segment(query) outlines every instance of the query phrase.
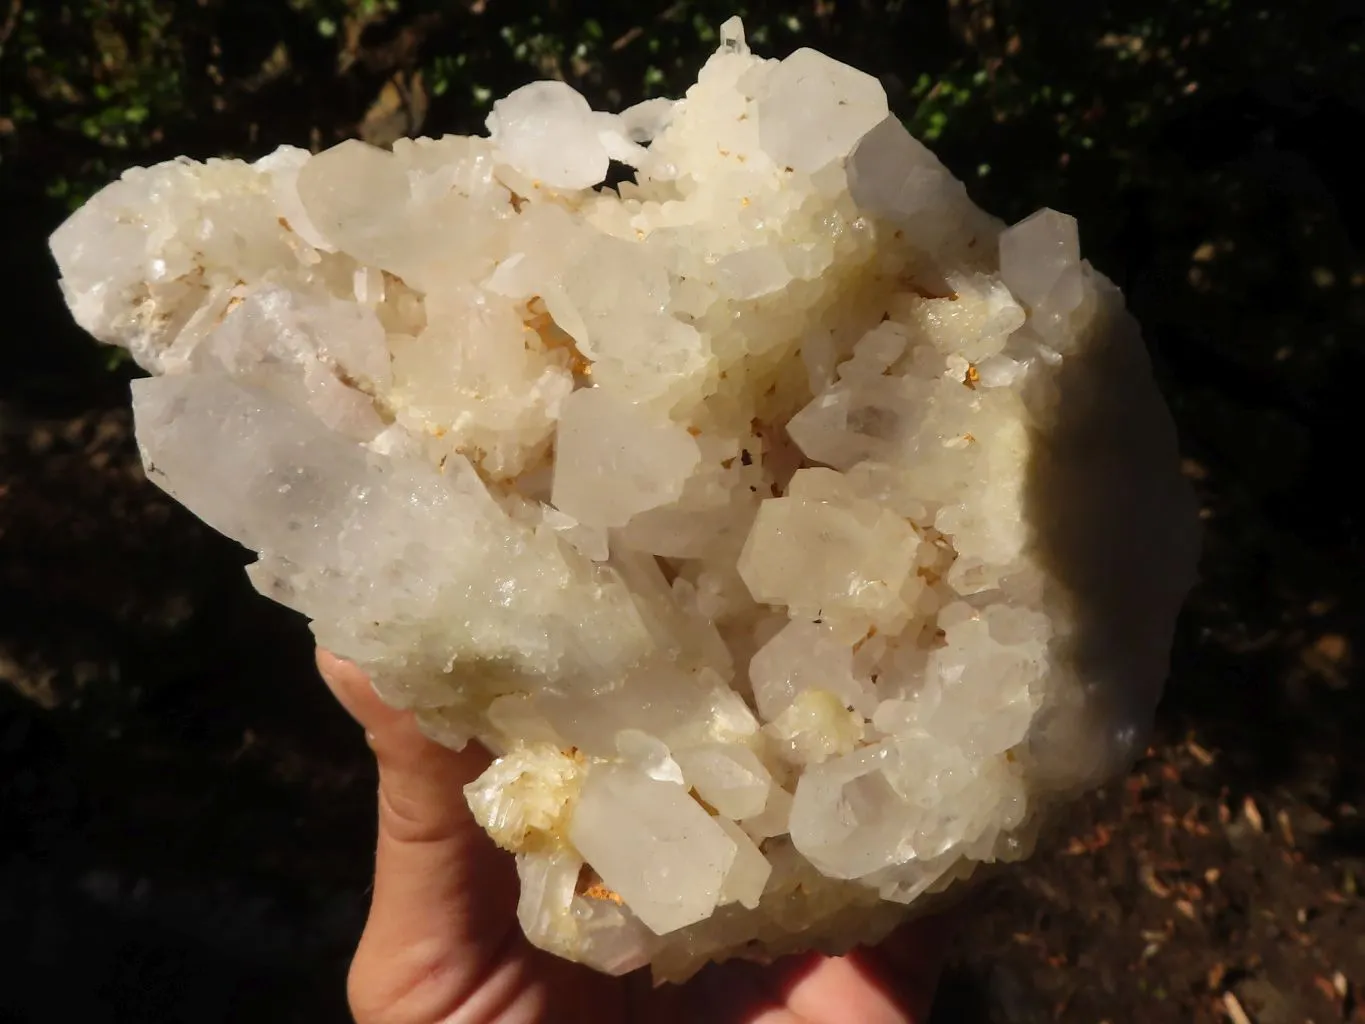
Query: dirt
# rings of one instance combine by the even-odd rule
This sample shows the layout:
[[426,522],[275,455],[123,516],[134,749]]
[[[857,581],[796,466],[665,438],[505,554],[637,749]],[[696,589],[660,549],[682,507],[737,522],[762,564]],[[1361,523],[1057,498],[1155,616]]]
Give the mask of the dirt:
[[246,554],[216,537],[144,481],[130,434],[128,412],[119,406],[57,419],[31,419],[7,405],[0,459],[6,471],[0,503],[0,679],[0,801],[5,838],[0,845],[0,929],[25,938],[18,957],[7,957],[0,986],[0,1019],[120,1021],[341,1020],[346,957],[355,940],[365,905],[373,778],[350,723],[311,678],[306,627],[252,595],[240,570]]
[[944,1020],[1059,1021],[1212,1021],[1228,1018],[1228,995],[1260,1024],[1365,1020],[1354,988],[1365,976],[1365,927],[1356,884],[1362,868],[1358,811],[1347,804],[1328,817],[1289,789],[1270,796],[1234,798],[1217,754],[1192,741],[1156,746],[1127,779],[1084,803],[1068,821],[1058,846],[976,901],[976,913],[968,918],[961,960],[949,985],[949,999],[966,998],[974,1015],[944,1007]]

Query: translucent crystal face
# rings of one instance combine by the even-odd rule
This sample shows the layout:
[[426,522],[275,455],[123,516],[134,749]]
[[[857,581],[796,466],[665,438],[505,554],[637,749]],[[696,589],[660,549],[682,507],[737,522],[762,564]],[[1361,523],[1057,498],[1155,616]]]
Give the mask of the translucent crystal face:
[[[980,864],[1028,854],[1041,812],[1122,767],[1145,728],[1163,681],[1173,622],[1193,573],[1196,519],[1142,344],[1114,287],[1080,258],[1075,221],[1048,209],[1008,229],[976,208],[959,182],[890,115],[877,80],[806,49],[778,62],[751,55],[734,21],[686,99],[600,114],[564,83],[531,84],[495,104],[487,137],[402,140],[389,153],[350,142],[316,156],[286,148],[256,163],[180,161],[126,174],[74,215],[51,239],[73,315],[99,339],[126,346],[153,376],[133,384],[138,436],[150,477],[216,528],[260,553],[249,573],[259,590],[309,616],[319,642],[366,668],[380,694],[444,744],[485,743],[499,758],[466,793],[476,820],[518,860],[521,925],[537,945],[612,973],[650,964],[659,978],[682,979],[709,960],[869,942]],[[636,167],[636,182],[595,191],[612,158]]]

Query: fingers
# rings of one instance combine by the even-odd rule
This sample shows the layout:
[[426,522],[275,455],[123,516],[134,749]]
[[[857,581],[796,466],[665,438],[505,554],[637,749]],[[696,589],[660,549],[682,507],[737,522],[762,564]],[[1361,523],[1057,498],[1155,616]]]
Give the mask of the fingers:
[[928,918],[904,926],[875,949],[856,951],[845,957],[822,958],[812,969],[800,976],[789,989],[787,1007],[801,1019],[826,1024],[919,1024],[927,1023],[949,943],[950,929],[941,918]]
[[423,737],[411,715],[385,706],[357,667],[320,650],[317,667],[337,699],[363,727],[379,767],[379,813],[375,881],[370,914],[351,971],[349,985],[352,1010],[360,1024],[431,1024],[449,1015],[463,1001],[494,958],[515,919],[515,876],[509,859],[497,851],[471,817],[461,790],[487,766],[489,756],[474,744],[458,754]]
[[476,743],[456,753],[424,737],[411,714],[391,708],[382,701],[361,669],[322,650],[317,657],[320,674],[340,703],[365,730],[366,739],[377,760],[380,774],[381,824],[389,827],[381,832],[416,844],[468,831],[477,831],[465,803],[462,788],[484,770],[491,759]]
[[[517,958],[505,955],[518,935],[515,914],[517,882],[510,858],[496,850],[469,813],[462,791],[488,764],[488,756],[474,747],[458,754],[422,736],[411,715],[386,707],[358,667],[319,651],[318,668],[337,699],[362,726],[379,765],[379,826],[374,893],[369,917],[348,981],[352,1010],[359,1024],[431,1024],[450,1019],[482,987],[476,1002],[502,1005],[526,984]],[[946,928],[938,918],[908,925],[876,950],[856,952],[846,957],[806,957],[789,961],[777,980],[754,964],[751,972],[723,970],[728,980],[708,995],[725,997],[712,1019],[733,1020],[741,1003],[753,1008],[741,1019],[776,1024],[797,1020],[822,1024],[925,1024],[947,944]],[[738,983],[748,974],[768,974],[767,979],[749,978],[751,993]],[[781,994],[772,999],[774,979]]]
[[372,727],[382,728],[402,717],[402,713],[385,705],[375,691],[365,673],[351,662],[339,658],[327,651],[320,648],[316,650],[316,661],[320,674],[334,696],[350,715],[368,731]]

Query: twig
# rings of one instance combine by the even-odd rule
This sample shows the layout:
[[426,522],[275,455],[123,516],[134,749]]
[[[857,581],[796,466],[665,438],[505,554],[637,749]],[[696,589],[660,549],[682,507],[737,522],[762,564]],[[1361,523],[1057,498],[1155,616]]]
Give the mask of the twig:
[[618,52],[628,46],[636,40],[644,35],[645,31],[643,27],[637,25],[631,28],[612,42],[610,49],[614,52]]
[[1280,828],[1284,840],[1287,845],[1293,849],[1296,845],[1296,840],[1290,816],[1286,809],[1280,809],[1276,815],[1276,821]]
[[23,0],[11,0],[10,8],[4,22],[0,26],[0,58],[3,58],[7,43],[12,36],[17,27],[23,4]]
[[[618,52],[629,46],[645,34],[646,28],[640,24],[629,29],[613,41],[610,46],[611,52]],[[686,4],[682,2],[676,2],[655,14],[653,21],[657,23],[665,23],[676,19],[686,10]]]
[[1253,1024],[1234,992],[1228,991],[1223,994],[1223,1005],[1231,1021],[1235,1024]]
[[1189,753],[1202,765],[1206,767],[1210,766],[1215,763],[1215,755],[1192,738],[1187,741],[1186,747]]

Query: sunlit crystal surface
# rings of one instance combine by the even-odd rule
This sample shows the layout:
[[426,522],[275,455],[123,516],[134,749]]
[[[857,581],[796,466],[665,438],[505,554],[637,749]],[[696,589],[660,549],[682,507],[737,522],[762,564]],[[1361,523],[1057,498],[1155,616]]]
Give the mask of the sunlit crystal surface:
[[[381,696],[451,747],[477,739],[499,758],[466,794],[477,821],[515,858],[524,885],[517,915],[533,943],[601,970],[683,979],[709,960],[870,942],[980,865],[1027,855],[1044,811],[1119,771],[1141,741],[1165,676],[1175,615],[1192,579],[1197,543],[1192,500],[1179,474],[1174,433],[1137,332],[1114,286],[1081,259],[1075,220],[1047,209],[1010,228],[977,209],[960,183],[891,116],[877,80],[808,49],[779,62],[752,55],[734,20],[685,98],[602,114],[562,82],[533,83],[493,105],[488,137],[400,140],[389,153],[352,141],[315,156],[287,147],[255,163],[178,161],[128,172],[64,223],[51,240],[73,316],[98,339],[126,347],[152,376],[133,385],[137,432],[149,476],[211,525],[260,554],[248,574],[262,592],[310,617],[319,643],[365,668]],[[612,159],[635,167],[635,182],[597,190]]]

